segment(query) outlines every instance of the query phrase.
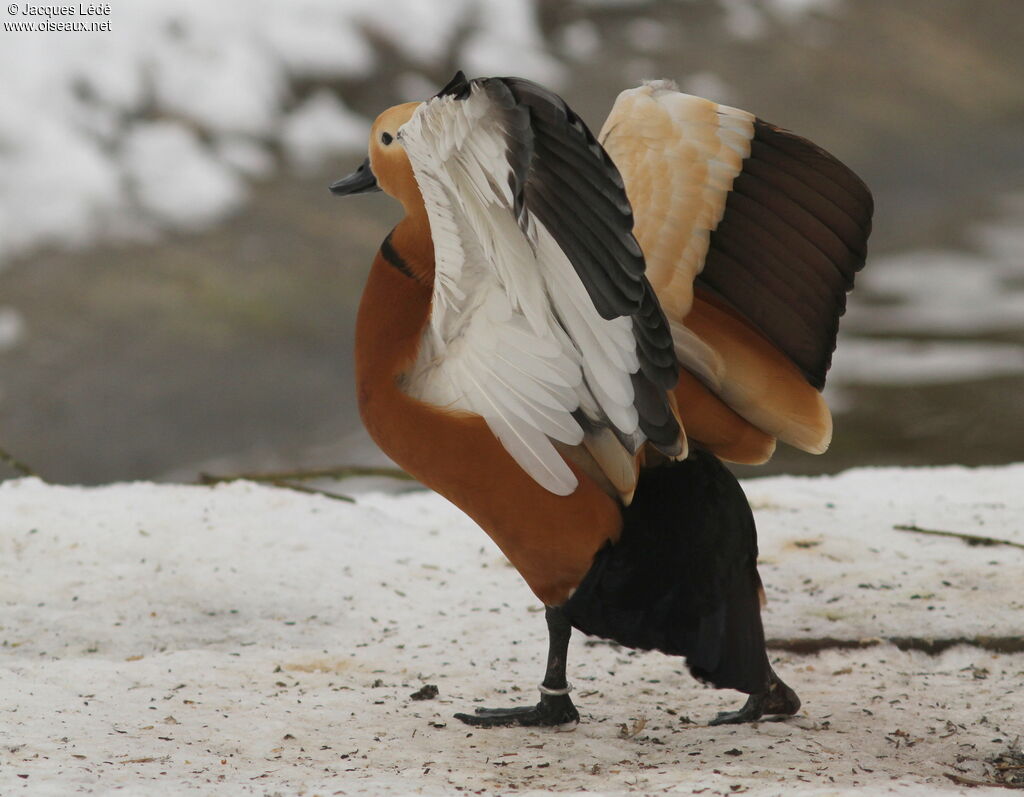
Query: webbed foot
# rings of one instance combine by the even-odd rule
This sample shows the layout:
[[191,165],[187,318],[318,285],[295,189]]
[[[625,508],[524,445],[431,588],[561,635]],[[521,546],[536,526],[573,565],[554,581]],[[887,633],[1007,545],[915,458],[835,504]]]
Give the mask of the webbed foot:
[[473,714],[457,713],[454,717],[467,724],[478,727],[537,726],[556,726],[579,722],[580,715],[568,695],[552,695],[542,694],[540,701],[535,706],[500,709],[477,708]]
[[795,714],[801,706],[801,701],[795,692],[772,671],[768,688],[765,692],[751,694],[745,704],[738,711],[721,712],[708,723],[712,726],[727,724],[737,724],[756,721],[765,716],[789,716]]

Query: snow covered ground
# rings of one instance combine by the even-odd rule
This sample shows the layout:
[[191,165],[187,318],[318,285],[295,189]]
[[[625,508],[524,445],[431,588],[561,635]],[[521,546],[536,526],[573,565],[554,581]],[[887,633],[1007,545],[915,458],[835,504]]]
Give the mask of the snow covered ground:
[[[584,721],[574,730],[471,730],[451,718],[456,709],[534,701],[546,641],[540,609],[517,575],[469,520],[432,493],[358,495],[355,505],[241,482],[216,488],[131,484],[83,490],[24,480],[0,484],[0,793],[53,795],[88,793],[330,794],[579,791],[601,793],[672,791],[712,794],[935,794],[968,792],[946,776],[989,782],[1021,771],[989,764],[1024,731],[1024,594],[1019,583],[1024,551],[1011,545],[969,546],[962,540],[894,529],[898,524],[973,534],[1024,544],[1024,467],[856,470],[834,477],[761,479],[744,483],[759,523],[768,604],[765,620],[778,670],[805,700],[801,713],[786,722],[713,729],[705,721],[741,697],[700,687],[674,658],[625,650],[576,635],[569,666]],[[438,698],[419,702],[409,696],[425,684],[438,685]],[[937,639],[938,655],[921,650]]]

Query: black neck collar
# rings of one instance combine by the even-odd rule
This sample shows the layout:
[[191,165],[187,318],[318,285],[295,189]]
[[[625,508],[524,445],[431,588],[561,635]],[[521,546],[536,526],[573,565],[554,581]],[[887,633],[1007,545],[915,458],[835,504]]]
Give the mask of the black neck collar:
[[415,280],[415,275],[403,257],[397,251],[392,243],[393,229],[384,240],[380,247],[380,253],[386,261],[404,275]]

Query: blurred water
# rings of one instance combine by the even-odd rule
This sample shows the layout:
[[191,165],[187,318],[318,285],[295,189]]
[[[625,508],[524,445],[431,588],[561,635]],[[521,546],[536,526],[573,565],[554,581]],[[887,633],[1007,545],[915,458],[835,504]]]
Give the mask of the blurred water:
[[[225,134],[186,101],[108,115],[115,123],[99,150],[126,185],[149,186],[117,197],[109,238],[74,250],[25,249],[0,272],[0,443],[53,480],[95,482],[133,478],[192,478],[199,469],[246,470],[373,460],[377,455],[358,427],[351,381],[351,330],[361,285],[373,252],[399,213],[380,195],[340,203],[324,187],[361,159],[359,152],[320,161],[348,136],[339,107],[366,120],[389,104],[435,91],[458,66],[484,65],[492,52],[503,72],[542,71],[596,129],[618,91],[645,77],[673,77],[686,89],[749,109],[821,143],[856,169],[875,191],[877,210],[869,260],[846,315],[827,395],[838,416],[833,447],[823,458],[782,450],[761,473],[833,471],[857,464],[995,463],[1022,459],[1024,426],[1016,396],[1024,386],[1024,102],[1024,60],[1016,32],[1024,28],[1024,5],[1012,0],[859,0],[855,2],[590,0],[501,3],[465,0],[459,8],[487,8],[482,22],[452,12],[453,28],[429,50],[400,18],[347,30],[366,47],[361,69],[315,65],[274,73],[284,82],[270,107],[276,121],[257,132]],[[214,162],[247,197],[233,215],[222,216],[218,205],[207,230],[167,232],[200,179],[149,152],[155,140]],[[32,196],[19,196],[9,174],[0,191],[9,218],[58,219],[46,202],[61,186],[47,177]],[[310,16],[292,24],[294,53],[315,24]],[[11,154],[10,127],[0,129],[0,153]],[[293,13],[311,13],[320,0],[310,0]]]
[[1018,374],[1024,371],[1024,346],[1017,342],[1024,331],[1024,194],[1011,194],[998,198],[994,214],[983,222],[968,223],[963,236],[970,247],[960,250],[916,250],[875,257],[861,276],[843,322],[843,333],[831,376],[832,384],[940,384]]

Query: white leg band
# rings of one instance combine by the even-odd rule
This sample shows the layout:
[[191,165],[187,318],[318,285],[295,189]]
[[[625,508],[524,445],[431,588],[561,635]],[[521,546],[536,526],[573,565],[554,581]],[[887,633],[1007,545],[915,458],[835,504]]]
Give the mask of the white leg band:
[[569,694],[573,689],[573,685],[567,682],[567,686],[563,688],[557,689],[547,687],[542,683],[537,687],[542,695],[555,696],[564,696]]

